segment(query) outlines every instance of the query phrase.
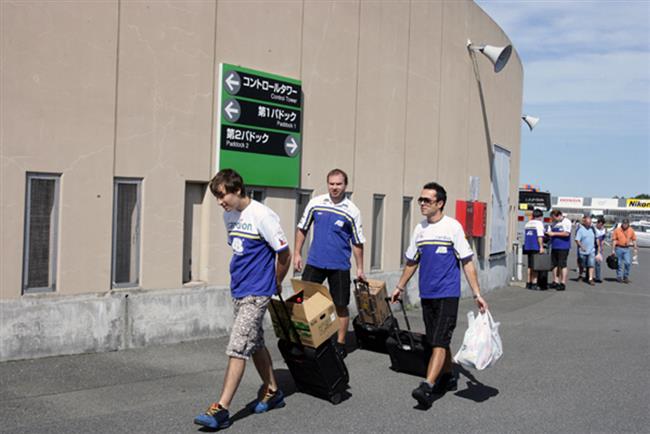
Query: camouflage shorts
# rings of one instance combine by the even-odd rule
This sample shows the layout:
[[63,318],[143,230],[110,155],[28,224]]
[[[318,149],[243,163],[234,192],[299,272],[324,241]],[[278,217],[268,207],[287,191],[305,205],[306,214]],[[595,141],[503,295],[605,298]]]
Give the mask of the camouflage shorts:
[[227,356],[235,357],[247,360],[259,349],[264,346],[263,325],[263,319],[267,309],[270,298],[269,296],[251,296],[240,298],[233,298],[234,312],[234,320],[228,345],[226,351]]

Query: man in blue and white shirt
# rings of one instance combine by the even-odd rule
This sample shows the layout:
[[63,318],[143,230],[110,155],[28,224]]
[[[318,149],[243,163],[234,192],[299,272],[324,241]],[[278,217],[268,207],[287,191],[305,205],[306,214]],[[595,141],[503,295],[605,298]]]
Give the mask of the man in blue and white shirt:
[[567,260],[571,246],[571,235],[572,225],[570,220],[564,216],[560,210],[555,209],[550,213],[553,220],[550,231],[545,234],[551,239],[551,258],[553,267],[553,282],[548,287],[561,291],[566,289],[566,283],[568,275]]
[[524,239],[523,254],[528,256],[528,276],[526,288],[529,289],[536,290],[541,289],[537,284],[538,273],[532,268],[535,261],[535,255],[544,253],[544,246],[543,242],[544,234],[544,226],[542,221],[543,215],[542,211],[538,209],[534,209],[532,216],[532,219],[527,222],[524,228]]
[[430,407],[436,394],[443,390],[455,390],[457,381],[452,372],[450,343],[456,324],[461,287],[460,272],[461,264],[479,310],[483,312],[489,307],[481,295],[476,270],[472,260],[473,254],[461,225],[458,221],[442,214],[447,198],[445,189],[436,182],[425,184],[418,200],[421,213],[425,218],[414,229],[409,246],[405,254],[407,262],[397,285],[392,295],[393,302],[400,298],[408,282],[419,266],[419,290],[427,341],[433,348],[428,367],[426,379],[411,394],[422,407]]
[[[362,229],[361,214],[356,205],[344,195],[348,182],[347,174],[339,169],[332,169],[327,176],[328,193],[316,197],[310,200],[296,229],[293,264],[296,271],[303,271],[302,279],[310,282],[322,283],[327,279],[340,324],[337,337],[337,350],[342,357],[346,357],[345,339],[349,323],[349,312],[347,307],[350,300],[350,257],[352,252],[355,257],[357,278],[365,280],[363,257],[363,244],[365,240]],[[308,232],[313,223],[314,229],[313,238],[304,270],[301,251]]]
[[234,319],[229,342],[225,352],[229,357],[220,399],[211,405],[206,412],[196,417],[194,423],[213,429],[227,428],[230,424],[229,408],[245,369],[246,361],[252,357],[256,368],[263,382],[262,394],[252,407],[257,414],[285,405],[283,392],[279,389],[273,370],[271,357],[264,343],[263,319],[272,295],[280,291],[281,283],[290,267],[291,256],[287,240],[276,212],[247,196],[243,180],[238,173],[230,169],[223,169],[216,174],[208,186],[224,211],[224,221],[228,235],[228,242],[233,252],[230,267],[232,300],[234,308]]

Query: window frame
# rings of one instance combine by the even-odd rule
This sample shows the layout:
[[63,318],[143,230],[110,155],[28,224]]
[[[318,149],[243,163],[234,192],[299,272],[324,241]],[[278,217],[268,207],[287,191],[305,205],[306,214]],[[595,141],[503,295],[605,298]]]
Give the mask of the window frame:
[[[405,252],[409,245],[410,241],[410,237],[412,229],[413,207],[413,196],[403,196],[402,199],[402,217],[401,215],[402,228],[400,248],[400,267],[404,267],[406,264]],[[405,210],[408,210],[408,221],[405,220]]]
[[[268,192],[267,188],[258,186],[246,186],[246,195],[250,198],[259,202],[263,204],[267,198],[268,194]],[[254,197],[254,193],[258,193],[261,195],[261,199],[259,200]]]
[[[21,285],[22,295],[27,294],[49,292],[55,292],[57,288],[58,240],[59,242],[59,219],[60,187],[61,174],[57,173],[31,172],[26,172],[26,179],[25,204],[25,210],[23,232],[23,273]],[[52,286],[44,287],[28,287],[29,279],[30,230],[29,230],[31,214],[31,199],[32,193],[31,180],[36,179],[44,179],[54,181],[54,199],[52,207],[52,213],[50,231],[50,248],[49,271],[51,275]]]
[[[113,208],[112,213],[113,215],[111,265],[111,289],[136,288],[140,286],[141,270],[141,263],[140,259],[141,247],[142,191],[143,178],[138,178],[116,177],[113,183]],[[116,283],[115,279],[116,267],[116,259],[117,251],[116,247],[117,239],[117,229],[118,193],[118,184],[132,184],[137,186],[136,205],[137,221],[135,230],[137,235],[136,237],[137,241],[135,251],[133,258],[136,262],[135,266],[136,274],[135,281]]]
[[[383,245],[385,204],[386,194],[373,194],[372,209],[372,241],[370,259],[370,271],[379,271],[383,270]],[[381,209],[379,214],[380,226],[379,231],[377,231],[377,221],[375,221],[375,204],[379,198],[381,201]],[[374,263],[376,253],[378,256],[378,260],[379,264]],[[379,243],[377,243],[378,240],[374,237],[378,234]],[[379,248],[377,248],[377,244],[379,244]]]
[[[303,189],[297,189],[296,192],[295,220],[294,229],[296,231],[300,230],[298,226],[304,212],[313,196],[313,190]],[[305,255],[308,255],[311,244],[311,237],[312,231],[308,231],[305,236],[305,240],[303,244],[302,251],[298,253],[305,252]],[[298,205],[299,198],[303,195],[308,197],[301,212]],[[301,275],[302,272],[296,271],[294,268],[293,275],[295,277]]]

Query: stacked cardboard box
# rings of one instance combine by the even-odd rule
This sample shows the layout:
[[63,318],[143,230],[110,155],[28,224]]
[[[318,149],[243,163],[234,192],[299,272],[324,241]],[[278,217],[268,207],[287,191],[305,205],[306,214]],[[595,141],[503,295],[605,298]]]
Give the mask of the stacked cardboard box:
[[380,327],[389,316],[388,306],[385,299],[387,297],[386,284],[384,281],[369,279],[365,282],[358,281],[355,287],[355,296],[358,310],[361,321],[367,324],[371,324]]
[[[279,338],[296,342],[296,334],[293,330],[297,331],[300,340],[303,345],[316,348],[338,331],[339,322],[331,296],[328,290],[325,286],[292,278],[293,295],[285,301],[286,309],[280,300],[272,299],[269,310],[276,336]],[[293,327],[292,329],[286,314],[290,315]],[[290,336],[285,335],[288,331]]]

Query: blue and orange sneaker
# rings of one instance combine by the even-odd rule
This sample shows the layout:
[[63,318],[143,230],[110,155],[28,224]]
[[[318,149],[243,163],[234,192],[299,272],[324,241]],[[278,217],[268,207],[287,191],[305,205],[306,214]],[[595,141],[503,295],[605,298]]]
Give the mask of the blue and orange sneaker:
[[284,400],[284,394],[281,389],[277,389],[274,393],[269,390],[266,391],[263,398],[253,403],[252,407],[254,412],[255,413],[259,414],[275,408],[283,408],[286,404]]
[[194,423],[214,430],[229,427],[231,423],[228,410],[222,407],[217,403],[212,403],[206,412],[198,416],[194,419]]

